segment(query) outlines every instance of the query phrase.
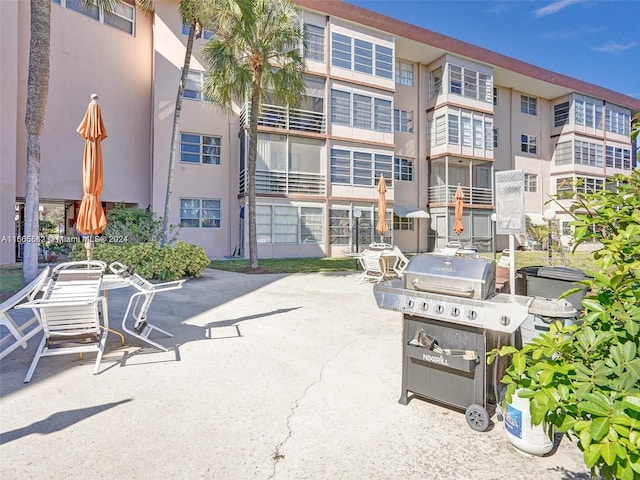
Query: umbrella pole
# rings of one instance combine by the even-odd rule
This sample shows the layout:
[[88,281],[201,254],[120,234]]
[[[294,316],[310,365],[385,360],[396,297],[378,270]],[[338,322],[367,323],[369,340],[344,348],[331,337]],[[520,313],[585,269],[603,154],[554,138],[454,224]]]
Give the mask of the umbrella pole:
[[86,240],[85,241],[85,247],[87,251],[87,261],[91,261],[93,257],[94,243],[94,234],[90,234]]

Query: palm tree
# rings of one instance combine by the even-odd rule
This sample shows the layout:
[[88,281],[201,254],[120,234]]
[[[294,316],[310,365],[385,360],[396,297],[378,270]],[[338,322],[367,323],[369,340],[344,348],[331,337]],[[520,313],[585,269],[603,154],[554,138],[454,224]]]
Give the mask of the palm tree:
[[302,32],[296,7],[288,0],[220,0],[213,23],[214,37],[203,47],[202,56],[208,70],[203,87],[204,97],[230,112],[234,101],[241,102],[248,98],[250,107],[249,126],[248,178],[249,238],[250,267],[256,269],[258,264],[256,221],[256,190],[255,179],[257,148],[257,131],[260,106],[267,92],[271,93],[275,102],[282,105],[295,106],[301,100],[304,88],[303,74],[304,64],[301,56]]
[[[27,134],[27,163],[26,176],[24,236],[30,239],[37,239],[39,228],[39,194],[40,172],[40,138],[45,122],[46,110],[50,72],[50,37],[51,15],[51,0],[31,0],[30,5],[31,10],[30,23],[30,41],[25,122]],[[38,268],[38,244],[34,241],[24,242],[23,271],[24,282],[29,282],[36,277]],[[107,15],[114,11],[124,0],[83,0],[86,6],[92,5],[102,9]],[[143,11],[148,12],[151,0],[138,0],[138,4]]]
[[161,229],[162,234],[160,245],[163,246],[169,241],[170,230],[170,226],[169,222],[174,171],[176,161],[179,136],[179,124],[181,112],[183,96],[189,71],[194,39],[202,36],[203,20],[209,20],[213,15],[213,2],[206,0],[181,0],[179,6],[179,11],[184,22],[190,24],[190,26],[182,72],[177,94],[175,106],[172,131],[165,203]]

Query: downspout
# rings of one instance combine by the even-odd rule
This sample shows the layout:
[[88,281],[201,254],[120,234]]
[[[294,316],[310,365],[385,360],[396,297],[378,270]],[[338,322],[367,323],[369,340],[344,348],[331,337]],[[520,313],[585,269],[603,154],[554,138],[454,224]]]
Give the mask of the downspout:
[[158,14],[154,11],[151,27],[151,87],[150,92],[151,96],[150,103],[150,121],[149,150],[149,170],[150,174],[148,179],[149,185],[149,202],[152,206],[152,210],[156,210],[153,204],[154,194],[154,155],[155,133],[155,94],[156,96],[155,81],[156,76],[155,67],[156,69],[155,55],[156,51],[155,46],[155,20]]

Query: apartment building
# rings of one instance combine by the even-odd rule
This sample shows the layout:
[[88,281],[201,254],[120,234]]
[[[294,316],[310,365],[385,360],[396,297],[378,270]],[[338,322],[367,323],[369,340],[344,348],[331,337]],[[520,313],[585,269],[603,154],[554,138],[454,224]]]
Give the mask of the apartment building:
[[[464,233],[460,239],[487,251],[495,248],[491,215],[495,210],[494,176],[497,171],[520,169],[525,171],[525,209],[532,219],[540,220],[548,194],[571,198],[574,178],[584,180],[578,188],[588,190],[604,188],[607,177],[636,167],[629,135],[632,114],[640,110],[639,100],[338,1],[298,0],[304,32],[305,97],[299,106],[280,106],[267,99],[260,112],[256,182],[259,257],[340,256],[355,250],[356,237],[362,246],[381,238],[376,232],[378,180],[383,174],[387,184],[387,222],[392,228],[382,239],[410,252],[430,251],[458,237],[453,231],[454,192],[459,184],[465,193]],[[98,92],[110,134],[105,144],[105,202],[151,207],[161,215],[164,205],[174,102],[183,62],[187,35],[175,2],[159,2],[153,19],[127,10],[117,27],[109,24],[101,12],[88,16],[71,0],[52,1],[52,84],[43,145],[42,198],[66,204],[67,226],[73,222],[73,208],[81,197],[80,168],[81,140],[75,132],[91,93]],[[240,105],[229,115],[203,99],[200,86],[206,73],[198,52],[211,33],[205,31],[202,39],[196,39],[180,123],[180,155],[175,171],[170,222],[180,226],[180,240],[202,245],[211,257],[248,254],[246,206],[247,105]],[[4,231],[15,228],[15,201],[19,205],[24,190],[25,138],[23,123],[28,43],[28,6],[1,4],[2,22],[18,21],[8,29],[2,24],[1,56],[18,64],[17,73],[3,72],[13,90],[0,93],[13,115],[2,119],[2,175],[2,186],[12,184],[12,194],[4,191],[0,223]],[[568,234],[568,217],[558,208],[558,225]],[[1,245],[2,262],[12,261],[10,249]],[[8,46],[5,34],[17,40]]]

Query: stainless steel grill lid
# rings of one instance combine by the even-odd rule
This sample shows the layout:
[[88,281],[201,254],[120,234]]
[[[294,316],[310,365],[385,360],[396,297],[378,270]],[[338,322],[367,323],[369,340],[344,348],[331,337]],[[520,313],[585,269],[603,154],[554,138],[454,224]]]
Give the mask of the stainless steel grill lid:
[[495,262],[489,259],[447,256],[431,254],[421,254],[412,258],[405,269],[404,276],[404,289],[448,295],[458,297],[485,300],[495,295]]

